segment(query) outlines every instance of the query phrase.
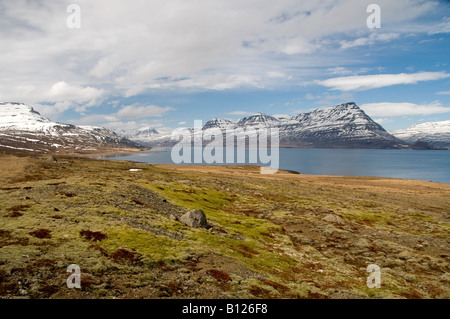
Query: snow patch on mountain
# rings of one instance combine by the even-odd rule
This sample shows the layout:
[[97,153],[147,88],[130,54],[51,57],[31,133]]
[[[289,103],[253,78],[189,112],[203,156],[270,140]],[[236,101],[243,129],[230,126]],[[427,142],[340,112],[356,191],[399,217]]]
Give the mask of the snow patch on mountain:
[[106,148],[134,148],[141,147],[137,143],[130,141],[103,127],[89,126],[78,126],[67,124],[54,122],[42,116],[30,106],[21,103],[9,102],[0,103],[0,149],[31,150],[35,152],[57,152],[63,149],[74,150],[88,150]]
[[450,149],[450,120],[446,120],[448,121],[429,122],[418,124],[413,125],[406,129],[398,130],[391,132],[396,137],[409,143],[414,143],[418,141],[422,141],[427,143],[432,146],[446,148]]

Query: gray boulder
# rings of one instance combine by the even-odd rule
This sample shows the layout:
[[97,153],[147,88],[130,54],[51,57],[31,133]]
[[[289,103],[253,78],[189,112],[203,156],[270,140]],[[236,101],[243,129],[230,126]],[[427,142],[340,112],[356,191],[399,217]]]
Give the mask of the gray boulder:
[[345,224],[344,220],[342,220],[339,216],[332,214],[328,214],[323,218],[321,219],[328,222],[335,223],[341,225]]
[[180,222],[187,226],[197,228],[208,228],[207,219],[206,221],[206,216],[202,210],[192,210],[182,215],[179,219]]

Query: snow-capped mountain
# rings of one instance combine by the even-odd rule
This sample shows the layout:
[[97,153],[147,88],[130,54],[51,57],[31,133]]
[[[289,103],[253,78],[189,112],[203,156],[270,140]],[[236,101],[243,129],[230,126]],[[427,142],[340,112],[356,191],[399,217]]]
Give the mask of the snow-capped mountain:
[[225,129],[232,128],[236,125],[237,121],[235,120],[220,118],[214,118],[210,120],[204,125],[203,130],[212,128],[216,128]]
[[235,121],[224,119],[214,119],[207,122],[203,129],[214,128],[219,128],[223,130],[240,128],[245,129],[278,128],[280,136],[280,145],[292,147],[320,147],[343,148],[396,148],[401,147],[404,143],[384,130],[385,129],[375,122],[358,107],[354,102],[338,105],[334,107],[320,108],[308,113],[305,113],[294,116],[272,116],[260,113]]
[[281,125],[280,120],[272,116],[263,113],[259,113],[248,117],[245,117],[237,122],[237,127],[248,128],[259,128],[263,127],[267,128],[272,127],[277,127],[280,123]]
[[47,118],[43,117],[30,106],[20,103],[8,102],[6,103],[0,103],[0,150],[5,151],[22,151],[42,153],[57,152],[65,150],[71,150],[84,151],[111,148],[139,148],[141,146],[135,142],[122,137],[111,131],[102,127],[88,126],[78,126],[67,124],[53,122]]
[[172,129],[168,128],[162,128],[158,129],[147,127],[143,127],[136,131],[128,130],[121,130],[117,131],[118,134],[126,138],[136,142],[143,145],[162,146],[168,143],[172,143],[171,141]]
[[432,146],[437,147],[450,149],[450,121],[440,121],[438,122],[429,122],[420,124],[416,124],[406,129],[394,131],[390,133],[398,138],[403,140],[409,143],[414,143],[418,141],[425,142]]
[[320,108],[307,113],[300,114],[292,118],[286,120],[280,127],[280,142],[286,145],[316,147],[372,148],[396,148],[403,144],[400,140],[388,133],[382,126],[375,122],[361,109],[354,102],[341,104],[333,107]]

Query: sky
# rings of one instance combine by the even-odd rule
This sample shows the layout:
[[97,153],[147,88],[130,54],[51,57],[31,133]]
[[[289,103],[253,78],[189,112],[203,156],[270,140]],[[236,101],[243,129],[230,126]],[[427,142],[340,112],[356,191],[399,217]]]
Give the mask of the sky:
[[[74,124],[103,126],[115,130],[135,130],[146,127],[161,129],[193,125],[194,120],[206,121],[212,118],[239,118],[257,113],[297,115],[321,107],[354,102],[387,130],[403,129],[417,123],[450,120],[450,1],[395,0],[344,0],[340,1],[270,0],[127,0],[66,1],[52,0],[0,0],[0,101],[27,103],[52,120]],[[377,8],[367,7],[376,3]]]

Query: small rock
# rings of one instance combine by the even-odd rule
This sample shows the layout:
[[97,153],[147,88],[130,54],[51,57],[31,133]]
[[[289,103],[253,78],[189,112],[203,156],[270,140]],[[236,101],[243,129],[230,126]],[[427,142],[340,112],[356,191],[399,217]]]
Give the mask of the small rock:
[[178,221],[178,217],[174,216],[176,215],[170,214],[169,217],[169,219],[176,221]]
[[207,228],[208,226],[206,218],[206,216],[202,210],[192,210],[182,215],[179,219],[179,221],[187,226],[197,228]]
[[57,162],[56,156],[55,158],[53,155],[51,156],[47,159],[47,162]]
[[332,214],[328,214],[328,215],[321,219],[328,222],[335,223],[341,225],[345,224],[345,223],[339,216]]

